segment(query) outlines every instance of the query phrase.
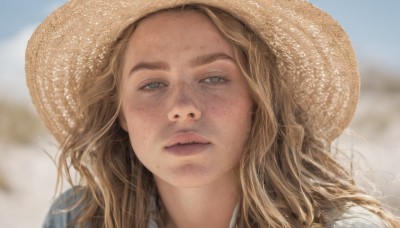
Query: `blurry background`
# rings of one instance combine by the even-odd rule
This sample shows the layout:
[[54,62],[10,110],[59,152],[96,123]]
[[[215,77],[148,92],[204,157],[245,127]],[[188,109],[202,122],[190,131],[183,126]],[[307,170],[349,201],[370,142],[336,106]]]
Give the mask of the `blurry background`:
[[[362,91],[361,98],[355,118],[347,133],[336,142],[337,146],[349,152],[349,156],[355,161],[353,173],[359,183],[370,193],[381,198],[388,208],[399,215],[400,201],[400,124],[400,16],[400,1],[394,0],[377,1],[373,0],[337,0],[333,1],[311,0],[315,5],[331,14],[346,30],[353,42],[359,60],[362,77]],[[52,159],[57,152],[56,145],[39,121],[31,104],[28,91],[25,85],[24,66],[24,52],[27,41],[36,26],[53,10],[66,1],[58,0],[3,0],[0,9],[0,206],[0,227],[8,228],[31,227],[40,227],[53,198],[56,178],[56,168]]]

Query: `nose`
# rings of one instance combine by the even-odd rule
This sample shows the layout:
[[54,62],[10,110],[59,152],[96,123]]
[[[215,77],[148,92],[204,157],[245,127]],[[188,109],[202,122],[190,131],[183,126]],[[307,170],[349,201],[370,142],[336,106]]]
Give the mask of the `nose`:
[[189,121],[193,121],[197,120],[201,118],[201,113],[200,109],[196,103],[195,95],[193,93],[195,92],[189,88],[177,88],[177,89],[172,97],[171,103],[171,107],[168,113],[168,119],[173,122]]

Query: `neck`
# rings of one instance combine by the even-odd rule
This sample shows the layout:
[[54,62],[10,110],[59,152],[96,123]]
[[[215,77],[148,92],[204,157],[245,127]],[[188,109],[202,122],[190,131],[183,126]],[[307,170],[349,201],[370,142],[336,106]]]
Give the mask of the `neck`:
[[233,212],[238,202],[238,188],[233,177],[228,178],[224,178],[206,186],[186,188],[181,188],[173,186],[156,178],[157,187],[168,216],[167,225],[168,228],[179,228],[190,227],[194,228],[201,227],[217,228],[224,227],[229,227]]

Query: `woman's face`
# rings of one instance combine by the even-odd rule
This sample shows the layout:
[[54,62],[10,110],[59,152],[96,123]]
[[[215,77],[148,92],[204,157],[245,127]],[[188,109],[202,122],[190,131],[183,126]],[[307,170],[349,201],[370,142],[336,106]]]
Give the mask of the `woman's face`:
[[157,183],[165,183],[178,187],[190,187],[201,186],[232,177],[232,169],[238,164],[250,128],[252,104],[247,84],[237,64],[232,46],[224,38],[212,22],[205,16],[197,12],[176,13],[164,12],[149,17],[141,21],[130,39],[124,58],[123,75],[121,90],[122,108],[120,119],[122,128],[129,133],[130,141],[136,155],[145,167],[152,172]]

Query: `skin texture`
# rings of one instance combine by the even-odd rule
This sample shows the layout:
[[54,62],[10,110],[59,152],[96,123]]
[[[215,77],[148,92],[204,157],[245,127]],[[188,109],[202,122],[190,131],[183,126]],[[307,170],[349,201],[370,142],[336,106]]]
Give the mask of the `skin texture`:
[[247,138],[251,122],[252,103],[247,84],[237,64],[232,46],[226,41],[215,26],[204,15],[194,12],[178,13],[164,12],[149,17],[140,22],[129,42],[124,59],[121,91],[122,109],[120,120],[122,128],[129,133],[130,141],[136,155],[145,167],[153,173],[160,195],[170,217],[168,227],[227,227],[234,207],[238,199],[237,189],[232,171],[237,165]]

